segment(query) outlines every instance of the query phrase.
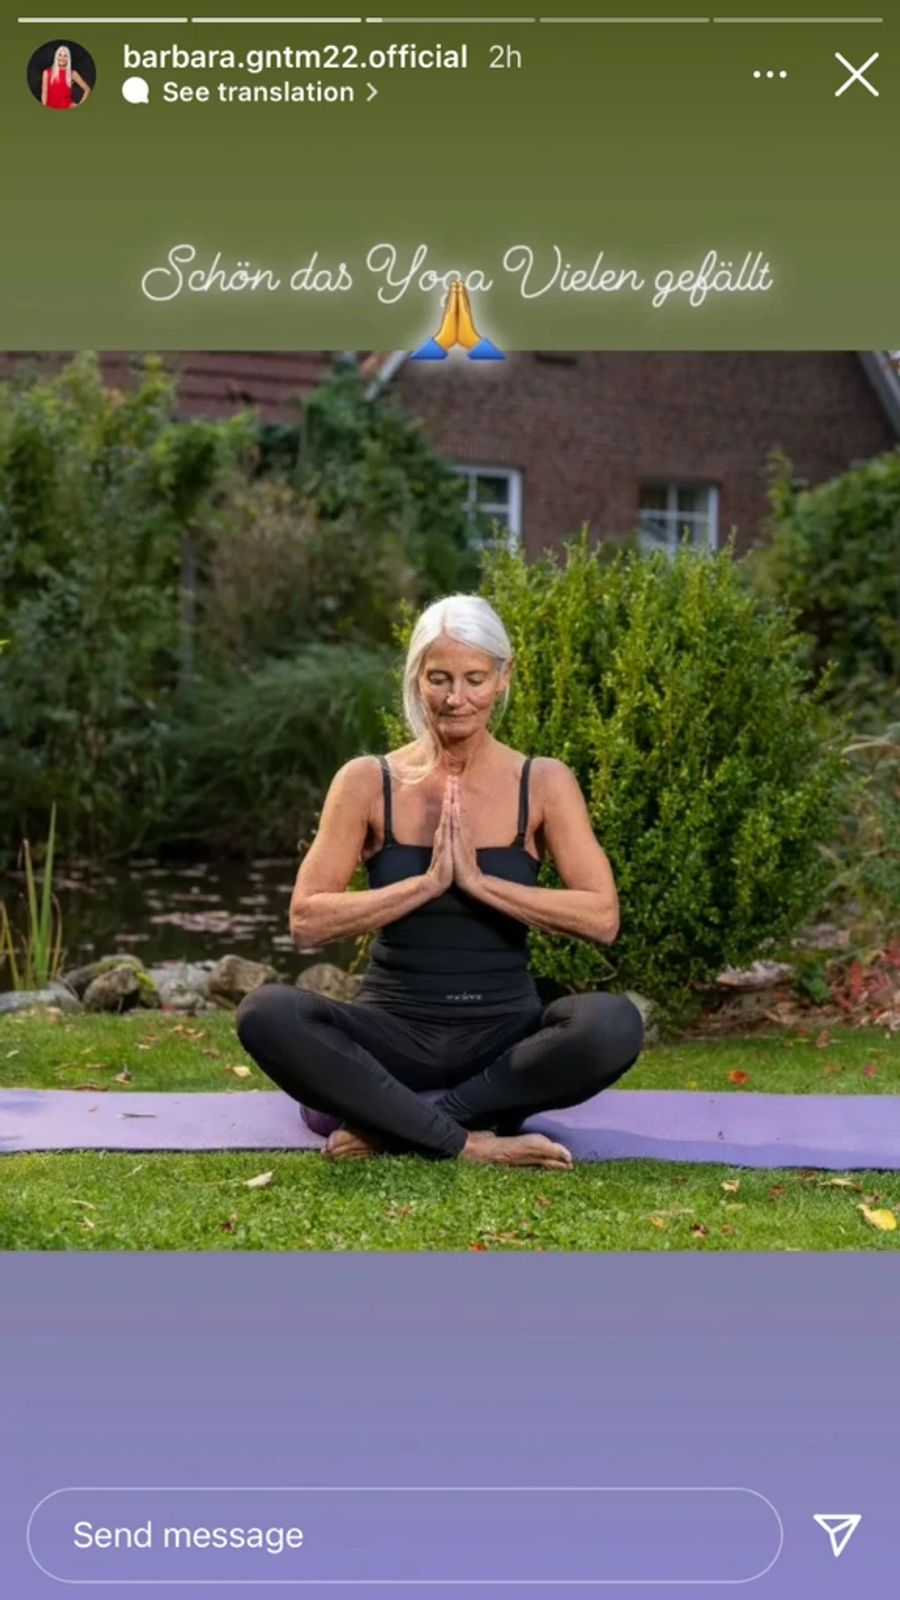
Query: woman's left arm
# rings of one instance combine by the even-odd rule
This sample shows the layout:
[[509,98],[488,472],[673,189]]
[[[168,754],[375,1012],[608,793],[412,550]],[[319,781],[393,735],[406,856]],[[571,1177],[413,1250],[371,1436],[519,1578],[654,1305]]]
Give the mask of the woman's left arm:
[[564,763],[544,757],[539,775],[532,768],[532,778],[539,776],[542,799],[542,828],[547,847],[565,887],[560,889],[521,885],[480,872],[457,799],[456,815],[460,841],[460,855],[464,862],[462,887],[478,899],[541,930],[611,945],[619,932],[619,908],[615,883],[608,859],[595,837],[584,797],[574,774]]
[[90,86],[78,72],[73,70],[72,75],[72,81],[76,83],[82,90],[82,99],[77,103],[82,104],[90,96],[91,90]]

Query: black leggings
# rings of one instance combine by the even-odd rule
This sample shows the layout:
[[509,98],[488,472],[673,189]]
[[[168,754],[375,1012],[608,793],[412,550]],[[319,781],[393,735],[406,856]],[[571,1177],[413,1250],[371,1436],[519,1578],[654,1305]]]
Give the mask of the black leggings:
[[[267,984],[247,995],[237,1013],[237,1032],[244,1049],[276,1084],[301,1104],[334,1116],[360,1132],[377,1135],[388,1149],[444,1158],[458,1156],[466,1142],[466,1130],[491,1128],[501,1133],[513,1132],[530,1114],[583,1102],[618,1079],[639,1056],[644,1034],[640,1011],[627,997],[601,991],[559,998],[543,1009],[539,1003],[497,1016],[456,1015],[437,1021],[401,1016],[368,1001],[342,1002],[283,984]],[[423,1099],[417,1091],[444,1089],[438,1099]]]

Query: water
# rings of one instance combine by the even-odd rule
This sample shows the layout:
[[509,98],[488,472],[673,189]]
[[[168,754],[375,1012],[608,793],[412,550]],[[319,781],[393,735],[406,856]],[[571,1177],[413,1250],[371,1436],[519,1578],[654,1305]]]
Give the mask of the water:
[[[229,953],[268,963],[290,982],[306,965],[327,960],[347,969],[357,952],[354,939],[306,952],[295,951],[288,930],[288,910],[297,864],[295,858],[263,858],[249,862],[207,861],[167,863],[144,857],[113,868],[98,869],[83,863],[57,869],[54,886],[61,907],[65,954],[64,969],[113,953],[131,952],[148,967],[163,961],[216,959]],[[11,916],[21,928],[23,905],[17,902],[25,887],[21,874],[9,874],[4,896]],[[0,966],[0,989],[10,987],[7,971]]]

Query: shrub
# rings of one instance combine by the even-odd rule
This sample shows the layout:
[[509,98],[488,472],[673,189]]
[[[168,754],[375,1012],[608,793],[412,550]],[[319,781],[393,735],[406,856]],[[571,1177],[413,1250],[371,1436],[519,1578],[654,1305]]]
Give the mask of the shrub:
[[[800,647],[783,613],[752,592],[730,550],[712,559],[682,549],[676,557],[591,551],[584,534],[557,557],[529,565],[518,554],[496,551],[489,560],[482,591],[500,613],[512,638],[516,664],[508,712],[496,732],[524,754],[554,756],[573,768],[586,796],[595,833],[610,859],[620,898],[622,928],[612,947],[532,932],[532,970],[573,991],[607,984],[648,994],[673,1017],[690,1011],[692,987],[710,980],[727,964],[745,964],[789,934],[817,907],[833,870],[824,850],[834,834],[845,784],[844,764],[833,743],[834,726],[800,661]],[[388,720],[392,738],[402,736],[396,711]],[[548,862],[540,882],[560,884]]]
[[174,775],[165,828],[168,840],[193,840],[247,854],[296,851],[299,834],[309,828],[335,770],[352,756],[380,747],[380,710],[390,689],[391,654],[368,647],[317,643],[290,659],[270,661],[252,672],[219,683],[201,682],[167,748],[167,765]]
[[418,595],[421,578],[405,557],[398,538],[384,528],[373,534],[356,523],[343,531],[318,517],[316,506],[286,479],[271,474],[235,490],[205,578],[202,633],[205,657],[215,665],[256,666],[272,655],[291,655],[313,640],[390,643],[398,602]]
[[775,455],[771,488],[771,544],[754,555],[753,569],[761,586],[794,612],[796,627],[804,632],[810,651],[811,664],[818,675],[831,662],[835,663],[831,692],[852,706],[900,686],[900,450],[852,469],[831,482],[812,489],[796,489],[789,461]]
[[370,540],[377,551],[388,536],[418,579],[414,603],[424,604],[441,593],[473,587],[479,579],[481,539],[491,534],[487,524],[473,527],[466,513],[464,484],[432,448],[420,427],[389,393],[370,398],[358,369],[344,366],[325,379],[309,397],[296,424],[267,429],[268,452],[262,463],[289,476],[303,497],[315,505],[317,519],[323,528],[331,527],[359,549]]
[[[462,484],[429,448],[419,428],[388,402],[368,400],[357,372],[338,373],[309,399],[298,426],[263,435],[249,413],[218,422],[176,419],[176,390],[159,361],[149,357],[133,388],[105,388],[95,356],[83,354],[52,378],[36,373],[0,387],[0,615],[6,648],[0,652],[0,853],[12,854],[20,838],[42,832],[55,799],[61,852],[121,853],[167,839],[173,760],[201,778],[195,797],[179,788],[181,813],[196,838],[207,823],[244,843],[226,788],[201,764],[211,740],[194,718],[221,702],[239,727],[253,723],[258,672],[274,655],[289,663],[258,682],[294,728],[300,726],[277,699],[294,682],[327,725],[331,698],[338,707],[333,730],[307,721],[302,741],[289,751],[273,742],[273,772],[255,774],[267,794],[282,794],[288,763],[309,762],[308,772],[292,779],[297,796],[328,780],[319,751],[346,748],[371,718],[365,669],[340,672],[334,655],[307,653],[312,642],[386,645],[401,600],[419,604],[442,588],[475,582],[480,560],[463,504]],[[273,827],[293,829],[272,797]],[[200,768],[190,767],[190,740],[196,736]],[[217,797],[204,819],[200,795]],[[358,688],[361,704],[352,710],[347,696]]]
[[846,749],[857,779],[831,855],[836,871],[832,890],[834,915],[852,916],[860,940],[883,937],[898,926],[900,915],[900,793],[897,742],[900,719],[900,450],[857,467],[819,488],[803,489],[794,485],[790,463],[782,456],[773,457],[771,545],[753,554],[752,570],[759,588],[789,608],[804,638],[811,668],[817,676],[828,670],[827,695],[837,708],[847,713],[852,728]]
[[129,848],[141,843],[165,799],[160,756],[184,655],[183,570],[185,534],[196,540],[214,520],[217,497],[248,440],[244,419],[222,424],[172,423],[174,390],[157,363],[149,362],[137,386],[127,392],[103,387],[95,357],[83,354],[57,375],[25,386],[0,385],[0,610],[9,644],[0,657],[0,847],[44,829],[52,802],[58,801],[60,848]]

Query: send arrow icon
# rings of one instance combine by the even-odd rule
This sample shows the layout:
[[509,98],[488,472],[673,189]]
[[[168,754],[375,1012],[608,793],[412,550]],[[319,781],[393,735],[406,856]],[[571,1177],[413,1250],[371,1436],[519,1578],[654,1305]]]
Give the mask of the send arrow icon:
[[839,1558],[851,1539],[862,1519],[861,1514],[814,1514],[814,1520],[828,1535],[834,1557]]

